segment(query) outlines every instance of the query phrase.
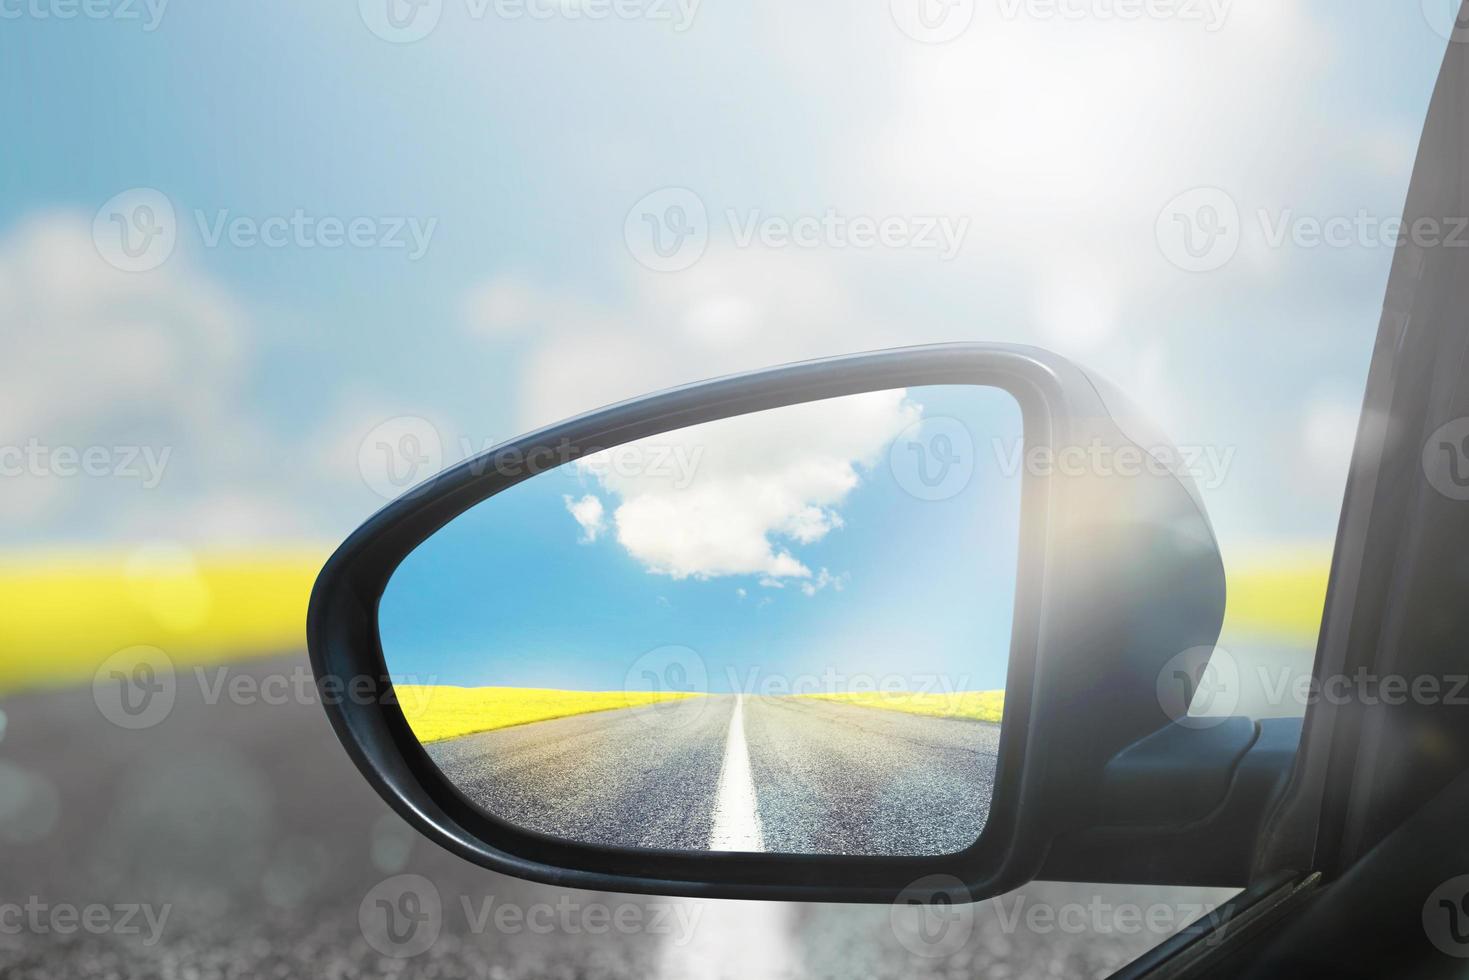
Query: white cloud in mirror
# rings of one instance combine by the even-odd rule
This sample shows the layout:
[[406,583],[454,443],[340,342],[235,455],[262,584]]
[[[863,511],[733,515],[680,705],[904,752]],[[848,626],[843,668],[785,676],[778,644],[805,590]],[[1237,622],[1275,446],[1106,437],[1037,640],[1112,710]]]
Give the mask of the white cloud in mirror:
[[563,500],[568,511],[582,529],[583,535],[581,540],[585,543],[593,543],[605,529],[605,512],[601,500],[594,495],[588,494],[577,500],[568,495],[563,495]]
[[[877,464],[894,437],[922,418],[922,406],[908,399],[906,390],[888,390],[814,402],[694,426],[591,456],[576,465],[617,500],[610,519],[618,543],[649,572],[679,579],[742,575],[760,575],[762,584],[779,585],[786,579],[802,580],[806,596],[828,587],[841,589],[846,577],[823,568],[815,573],[792,552],[797,546],[812,544],[844,525],[838,508],[862,480],[861,470]],[[578,500],[567,497],[567,507],[588,538],[595,538],[605,522],[603,501],[590,494]],[[692,470],[667,464],[670,460],[695,461]],[[643,461],[639,468],[625,465],[630,458]]]

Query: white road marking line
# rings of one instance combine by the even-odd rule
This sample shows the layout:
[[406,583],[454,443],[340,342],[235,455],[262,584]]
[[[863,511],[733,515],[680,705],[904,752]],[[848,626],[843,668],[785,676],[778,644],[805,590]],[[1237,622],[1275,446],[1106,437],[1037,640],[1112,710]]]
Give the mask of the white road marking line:
[[724,756],[717,790],[709,850],[720,851],[759,852],[765,850],[761,823],[756,805],[756,797],[750,767],[748,750],[743,727],[743,694],[737,694],[728,730]]

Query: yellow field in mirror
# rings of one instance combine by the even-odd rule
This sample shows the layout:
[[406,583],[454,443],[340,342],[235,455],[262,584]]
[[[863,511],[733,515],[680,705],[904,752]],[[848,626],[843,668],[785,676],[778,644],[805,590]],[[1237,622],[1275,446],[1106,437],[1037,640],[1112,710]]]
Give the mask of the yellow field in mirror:
[[683,693],[643,692],[592,692],[551,689],[394,684],[399,703],[416,737],[425,744],[465,735],[595,712],[629,708],[702,695]]
[[853,692],[806,695],[806,697],[874,708],[879,708],[926,716],[965,719],[999,723],[1003,716],[1004,690],[942,693],[878,692]]
[[[598,692],[529,688],[396,684],[395,689],[401,707],[416,737],[425,744],[477,733],[589,713],[615,710],[704,695],[684,693],[628,692]],[[853,692],[807,696],[855,705],[923,715],[1000,722],[1003,709],[1004,691],[935,694]]]

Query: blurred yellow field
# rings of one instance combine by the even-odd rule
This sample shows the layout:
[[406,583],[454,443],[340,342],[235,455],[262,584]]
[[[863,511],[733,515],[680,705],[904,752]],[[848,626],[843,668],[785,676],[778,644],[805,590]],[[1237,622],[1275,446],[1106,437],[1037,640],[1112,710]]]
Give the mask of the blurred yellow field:
[[928,716],[966,719],[997,723],[1001,722],[1004,702],[1004,691],[971,691],[947,693],[883,693],[879,692],[839,693],[806,695],[814,698],[867,707],[884,709]]
[[[86,681],[103,661],[118,651],[141,645],[159,647],[180,666],[303,651],[306,610],[311,586],[329,551],[325,546],[302,545],[194,552],[175,546],[147,546],[129,551],[21,554],[0,559],[0,692]],[[1230,565],[1226,644],[1234,637],[1310,645],[1319,626],[1328,570],[1325,553],[1306,551],[1255,556]],[[880,707],[941,714],[956,706],[917,699],[906,706],[887,696]],[[962,717],[982,717],[988,708],[960,700],[957,709]]]
[[1313,646],[1321,624],[1330,567],[1330,550],[1298,549],[1251,555],[1240,561],[1228,564],[1227,603],[1223,642],[1227,645],[1231,637],[1258,638]]
[[0,692],[88,680],[102,662],[118,651],[142,645],[160,648],[178,665],[204,663],[304,650],[306,612],[311,587],[329,551],[308,545],[198,554],[175,545],[153,545],[128,551],[60,553],[11,556],[0,561]]
[[394,685],[400,705],[416,737],[424,744],[470,734],[582,714],[633,707],[695,696],[686,693],[622,692],[599,692],[501,687],[460,687],[444,685]]

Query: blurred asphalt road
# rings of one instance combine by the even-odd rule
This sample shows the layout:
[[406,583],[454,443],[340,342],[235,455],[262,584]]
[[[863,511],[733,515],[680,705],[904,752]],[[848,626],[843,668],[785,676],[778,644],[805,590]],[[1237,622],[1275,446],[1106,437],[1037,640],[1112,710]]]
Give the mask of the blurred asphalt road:
[[[914,855],[953,853],[973,844],[986,818],[993,788],[1000,727],[979,722],[923,716],[804,698],[717,695],[576,716],[457,738],[427,746],[430,755],[455,785],[486,809],[520,826],[591,843],[687,849],[762,850],[819,854]],[[730,750],[740,754],[749,774],[748,822],[759,829],[760,846],[720,847],[713,816],[721,804],[720,783]],[[740,733],[732,750],[729,744],[731,730]]]
[[[488,977],[493,978],[776,978],[1039,977],[1103,975],[1164,938],[1158,931],[1112,928],[1094,913],[1088,930],[1036,928],[1027,911],[1083,903],[1168,905],[1182,922],[1200,901],[1218,902],[1224,893],[1038,883],[1001,900],[961,908],[940,937],[904,928],[889,908],[691,901],[584,893],[526,883],[473,867],[419,838],[377,799],[351,765],[311,696],[280,698],[307,670],[303,655],[178,673],[176,702],[153,727],[128,731],[104,719],[88,686],[0,699],[6,722],[0,741],[0,974],[9,980],[144,977],[185,980],[220,978]],[[752,743],[762,738],[754,721],[746,730]]]

